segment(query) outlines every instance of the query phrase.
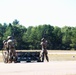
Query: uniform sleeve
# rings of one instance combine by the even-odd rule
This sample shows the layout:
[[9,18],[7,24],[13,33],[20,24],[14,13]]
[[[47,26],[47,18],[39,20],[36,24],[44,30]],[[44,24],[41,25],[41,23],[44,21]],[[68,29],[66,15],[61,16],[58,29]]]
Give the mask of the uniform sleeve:
[[39,44],[42,45],[42,42]]

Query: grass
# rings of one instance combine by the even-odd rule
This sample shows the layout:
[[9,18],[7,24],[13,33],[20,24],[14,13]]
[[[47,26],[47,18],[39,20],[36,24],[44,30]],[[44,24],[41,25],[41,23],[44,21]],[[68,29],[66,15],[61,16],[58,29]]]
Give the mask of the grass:
[[49,60],[52,61],[75,61],[76,59],[76,54],[49,54],[48,57],[49,55]]
[[[0,62],[2,62],[3,61],[2,56],[1,54],[0,56]],[[0,53],[1,53],[1,52],[0,51]]]
[[65,50],[52,50],[48,51],[49,54],[48,55],[50,60],[53,61],[75,61],[76,59],[76,51],[72,50],[71,51]]
[[[76,51],[72,51],[74,50],[70,51],[66,50],[68,51],[62,50],[48,50],[48,56],[50,61],[76,61]],[[1,53],[2,54],[0,51],[0,62],[4,62],[3,61]],[[32,51],[39,51],[37,50],[31,50]],[[30,49],[29,51],[30,53]]]

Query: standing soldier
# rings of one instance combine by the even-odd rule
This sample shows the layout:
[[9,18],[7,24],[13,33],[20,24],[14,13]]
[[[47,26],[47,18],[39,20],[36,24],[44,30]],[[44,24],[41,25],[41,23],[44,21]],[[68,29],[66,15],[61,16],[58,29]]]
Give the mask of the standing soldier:
[[3,49],[5,52],[2,51],[3,57],[4,62],[7,63],[8,63],[8,57],[9,51],[7,47],[7,40],[4,40],[3,43]]
[[7,39],[7,46],[9,50],[9,60],[7,61],[12,62],[14,60],[15,63],[17,58],[15,48],[16,42],[17,41],[10,36],[8,36]]
[[7,40],[3,40],[3,49],[6,50],[7,50]]
[[44,57],[46,57],[46,60],[49,62],[47,49],[47,39],[46,41],[43,37],[41,40],[42,52],[42,62],[44,62]]

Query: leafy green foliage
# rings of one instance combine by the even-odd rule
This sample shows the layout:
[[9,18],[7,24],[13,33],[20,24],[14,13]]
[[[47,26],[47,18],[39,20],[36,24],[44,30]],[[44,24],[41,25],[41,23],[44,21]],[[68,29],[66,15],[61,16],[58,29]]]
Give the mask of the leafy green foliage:
[[19,24],[19,22],[16,18],[13,22],[8,24],[5,23],[3,24],[4,25],[0,24],[0,49],[2,49],[3,45],[2,41],[7,39],[7,36],[11,35],[12,36],[17,40],[17,45],[16,49],[41,49],[41,44],[40,46],[41,38],[45,37],[44,38],[48,41],[48,44],[47,49],[58,49],[56,50],[63,49],[68,50],[72,49],[76,49],[76,27],[70,27],[66,26],[62,28],[56,27],[58,26],[54,27],[50,25],[45,24],[43,25],[39,25],[35,27],[31,26],[30,26],[27,28]]

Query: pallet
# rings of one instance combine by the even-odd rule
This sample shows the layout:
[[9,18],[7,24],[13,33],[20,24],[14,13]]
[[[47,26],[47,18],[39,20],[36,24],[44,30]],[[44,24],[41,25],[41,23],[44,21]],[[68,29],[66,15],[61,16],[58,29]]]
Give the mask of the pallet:
[[25,61],[28,62],[34,61],[41,62],[40,53],[41,52],[23,52],[19,51],[21,52],[16,52],[17,56],[17,62]]

